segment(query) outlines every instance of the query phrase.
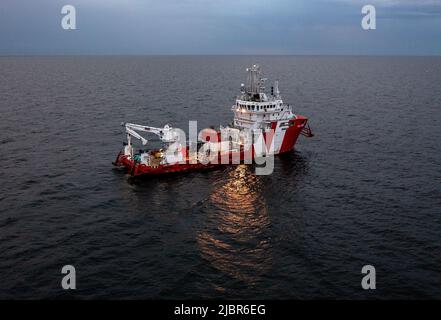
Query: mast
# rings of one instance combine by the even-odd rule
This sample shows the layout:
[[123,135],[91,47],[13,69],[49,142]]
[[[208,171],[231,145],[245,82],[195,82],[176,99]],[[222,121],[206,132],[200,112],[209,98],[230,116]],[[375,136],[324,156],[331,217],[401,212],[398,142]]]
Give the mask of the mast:
[[274,84],[273,90],[273,94],[276,99],[280,99],[279,83],[279,81],[275,81]]
[[244,92],[248,99],[246,100],[256,101],[260,101],[260,94],[265,92],[265,88],[264,84],[266,79],[261,77],[261,70],[259,65],[256,64],[251,67],[246,69],[248,73],[246,86],[242,87],[242,92]]

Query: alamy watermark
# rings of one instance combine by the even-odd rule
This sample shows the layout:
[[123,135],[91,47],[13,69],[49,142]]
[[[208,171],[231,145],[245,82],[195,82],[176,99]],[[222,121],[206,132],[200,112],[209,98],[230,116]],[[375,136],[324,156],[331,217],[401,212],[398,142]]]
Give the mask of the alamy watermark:
[[[62,277],[61,286],[64,290],[76,290],[76,268],[72,265],[63,265],[61,272],[64,276]],[[365,290],[376,290],[376,268],[372,265],[363,265],[361,272],[364,276],[361,282],[361,287]]]
[[76,289],[76,270],[74,266],[70,265],[64,265],[62,268],[61,273],[66,275],[62,277],[61,286],[64,290],[72,290]]
[[375,290],[376,288],[376,270],[374,266],[370,265],[366,265],[362,267],[361,273],[366,275],[362,278],[361,285],[364,290]]
[[155,128],[128,123],[122,124],[126,127],[127,139],[123,154],[132,159],[137,159],[138,163],[148,164],[151,158],[151,150],[142,150],[135,156],[131,138],[139,139],[144,146],[149,141],[137,132],[148,132],[157,134],[163,143],[163,148],[160,152],[168,165],[183,164],[201,164],[205,165],[232,164],[257,164],[255,171],[257,175],[270,175],[274,169],[274,155],[278,153],[283,144],[280,139],[275,142],[277,129],[278,137],[292,136],[299,135],[305,123],[294,124],[290,127],[268,128],[254,128],[247,130],[229,127],[222,127],[218,130],[211,128],[206,128],[198,132],[197,121],[189,121],[189,141],[184,130],[167,125],[162,128]]
[[372,5],[366,5],[362,7],[361,12],[364,15],[361,21],[361,27],[365,30],[376,30],[376,8]]
[[[362,17],[361,24],[362,29],[367,30],[376,30],[376,10],[375,5],[367,4],[362,7],[361,12],[364,16]],[[61,27],[65,30],[77,30],[76,23],[76,8],[72,5],[67,4],[62,7],[61,12],[64,16],[62,18],[61,23]]]
[[76,8],[72,5],[64,5],[61,10],[61,14],[65,15],[62,18],[61,23],[61,27],[65,30],[76,30]]

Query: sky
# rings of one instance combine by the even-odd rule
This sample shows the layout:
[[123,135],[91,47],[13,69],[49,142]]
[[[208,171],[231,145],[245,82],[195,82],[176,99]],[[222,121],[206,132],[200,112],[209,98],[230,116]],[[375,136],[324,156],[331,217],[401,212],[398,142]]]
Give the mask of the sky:
[[[0,0],[0,55],[122,55],[233,54],[255,55],[266,54],[337,55],[341,54],[372,55],[441,55],[441,0]],[[376,30],[362,30],[361,23],[363,16],[361,9],[366,3],[376,7]],[[64,30],[61,26],[62,15],[61,8],[65,5],[73,5],[76,9],[76,30]]]

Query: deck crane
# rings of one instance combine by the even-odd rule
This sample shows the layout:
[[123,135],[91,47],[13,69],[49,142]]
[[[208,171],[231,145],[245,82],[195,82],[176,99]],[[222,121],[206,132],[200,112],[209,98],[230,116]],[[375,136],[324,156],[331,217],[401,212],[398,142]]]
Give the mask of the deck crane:
[[163,128],[159,128],[141,125],[129,123],[122,123],[126,130],[127,136],[127,143],[126,147],[125,154],[130,154],[132,157],[132,146],[131,137],[138,139],[145,145],[148,143],[148,140],[139,134],[138,132],[143,132],[152,133],[158,136],[161,141],[165,143],[172,143],[178,141],[178,133],[167,123]]
[[128,140],[130,143],[130,137],[132,136],[140,140],[144,146],[149,141],[143,137],[138,133],[136,131],[152,133],[157,135],[162,142],[168,143],[172,143],[176,141],[178,137],[177,133],[174,130],[170,125],[166,124],[163,128],[159,128],[141,125],[129,123],[123,123],[126,129],[128,136]]

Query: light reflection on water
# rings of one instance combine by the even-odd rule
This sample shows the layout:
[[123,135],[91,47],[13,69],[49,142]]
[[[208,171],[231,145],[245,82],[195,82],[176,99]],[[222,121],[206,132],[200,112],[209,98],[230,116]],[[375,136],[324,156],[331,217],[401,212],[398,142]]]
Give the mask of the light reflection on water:
[[209,207],[206,212],[209,216],[206,228],[197,234],[197,242],[203,259],[224,275],[236,280],[242,281],[249,285],[256,284],[264,273],[270,269],[272,261],[270,240],[268,236],[270,223],[267,205],[262,195],[263,189],[262,178],[252,173],[253,169],[245,165],[240,165],[225,173],[227,175],[216,181],[208,198]]
[[[163,260],[157,281],[169,281],[170,274],[167,270],[173,267],[182,278],[169,294],[174,294],[178,297],[185,292],[199,292],[205,297],[224,296],[228,293],[229,297],[248,297],[248,293],[271,287],[271,280],[289,267],[292,273],[296,272],[296,263],[292,264],[292,255],[298,255],[304,241],[304,229],[303,212],[295,207],[297,189],[307,175],[309,160],[298,153],[292,152],[275,158],[274,176],[256,176],[254,166],[241,165],[205,172],[195,172],[186,174],[136,180],[131,183],[126,183],[130,212],[138,211],[143,213],[137,220],[140,226],[137,234],[143,238],[145,234],[155,234],[149,238],[152,245],[143,252],[156,252]],[[181,288],[181,283],[191,283],[192,289]],[[284,247],[282,251],[276,247]],[[191,261],[190,267],[186,264]]]

